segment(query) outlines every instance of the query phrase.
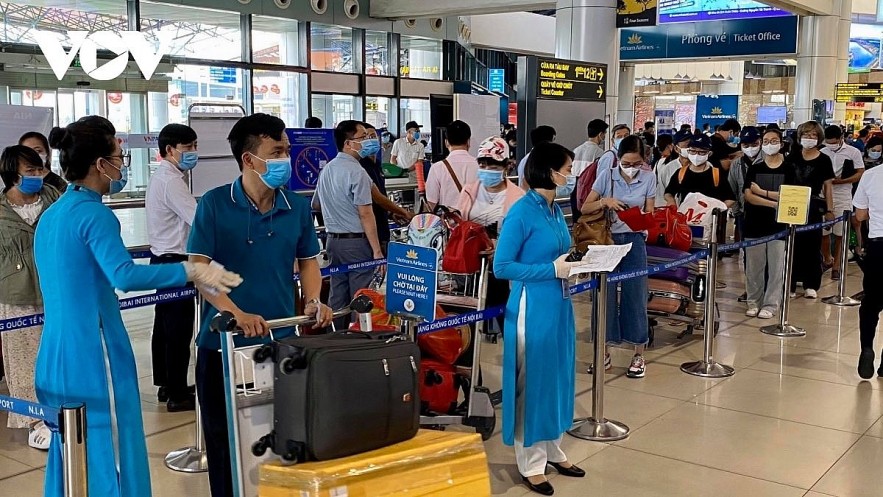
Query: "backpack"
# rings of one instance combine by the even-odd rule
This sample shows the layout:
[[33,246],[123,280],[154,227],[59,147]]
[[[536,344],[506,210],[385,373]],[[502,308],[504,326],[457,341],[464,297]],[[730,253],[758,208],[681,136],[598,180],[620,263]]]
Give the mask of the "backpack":
[[[720,171],[716,166],[711,166],[713,178],[714,187],[717,188],[720,183]],[[679,185],[680,183],[681,185],[683,181],[689,168],[689,165],[685,165],[680,168],[677,176]]]
[[450,212],[445,215],[447,223],[452,226],[449,239],[445,249],[442,261],[442,270],[449,273],[466,274],[477,273],[481,268],[481,259],[482,253],[493,249],[493,245],[484,227],[472,221],[463,220],[456,212]]
[[603,154],[585,169],[579,177],[577,185],[577,201],[576,205],[580,209],[591,192],[597,177],[597,172],[600,159],[609,153],[613,154],[613,168],[617,167],[617,158],[615,152],[609,151]]
[[445,248],[447,231],[445,224],[441,217],[434,214],[425,213],[415,215],[409,223],[407,231],[408,243],[418,246],[424,247],[435,248],[439,254],[439,264],[441,261],[442,254]]

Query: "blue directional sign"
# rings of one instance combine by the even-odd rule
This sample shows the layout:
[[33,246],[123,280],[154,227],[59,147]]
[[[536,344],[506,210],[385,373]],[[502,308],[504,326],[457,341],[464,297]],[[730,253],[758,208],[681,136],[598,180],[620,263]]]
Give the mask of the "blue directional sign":
[[497,92],[505,95],[505,69],[489,69],[489,90],[493,92]]
[[237,81],[237,68],[221,67],[210,67],[209,70],[210,78],[212,82],[219,83],[235,84]]
[[387,312],[394,314],[405,314],[419,317],[431,321],[435,319],[437,282],[438,252],[433,248],[424,247],[392,242],[388,246],[387,269],[386,302]]

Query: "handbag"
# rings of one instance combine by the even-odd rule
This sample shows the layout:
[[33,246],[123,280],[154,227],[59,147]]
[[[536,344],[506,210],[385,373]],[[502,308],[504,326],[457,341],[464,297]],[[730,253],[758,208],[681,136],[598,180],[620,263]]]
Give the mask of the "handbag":
[[[606,208],[604,208],[597,212],[592,214],[583,214],[577,219],[572,228],[572,239],[574,247],[577,251],[584,252],[588,246],[601,245],[614,245],[611,228],[612,224],[610,214]],[[613,171],[611,168],[610,177],[610,193],[613,194]]]
[[456,211],[448,211],[445,215],[445,220],[451,228],[449,238],[442,259],[442,270],[449,273],[466,274],[476,273],[480,270],[482,253],[493,249],[493,244],[483,226],[472,221],[463,220]]
[[689,226],[685,215],[678,212],[676,206],[668,206],[656,209],[652,214],[652,223],[647,231],[648,235],[646,243],[650,245],[666,246],[678,250],[686,252],[691,248],[692,242],[692,232]]

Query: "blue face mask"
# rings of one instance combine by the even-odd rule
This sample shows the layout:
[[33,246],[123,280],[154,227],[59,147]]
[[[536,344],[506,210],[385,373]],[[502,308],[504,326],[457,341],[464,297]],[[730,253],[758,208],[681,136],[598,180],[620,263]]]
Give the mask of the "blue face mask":
[[488,188],[498,186],[503,180],[504,175],[502,171],[487,169],[477,169],[477,176],[478,180],[484,187]]
[[291,176],[291,163],[289,158],[267,159],[263,159],[252,154],[251,155],[261,161],[265,162],[267,168],[266,172],[262,174],[255,172],[266,186],[271,189],[276,189],[287,184]]
[[380,145],[379,140],[375,138],[367,139],[361,141],[361,148],[359,152],[360,157],[365,158],[374,156],[378,153],[380,149]]
[[183,171],[191,170],[197,166],[199,156],[197,151],[187,151],[185,152],[181,152],[181,158],[178,163],[178,167]]
[[39,176],[21,176],[21,180],[17,186],[21,193],[28,195],[32,195],[40,192],[43,186],[43,177]]
[[564,175],[555,171],[555,173],[565,178],[566,180],[566,184],[556,186],[556,198],[569,197],[575,188],[576,186],[577,180],[576,176],[572,175]]
[[419,141],[421,138],[421,132],[419,131],[414,131],[413,134],[413,138],[415,141]]
[[109,194],[111,195],[119,193],[123,191],[127,183],[128,179],[128,167],[123,166],[118,168],[114,165],[110,163],[112,167],[118,170],[121,174],[121,178],[117,180],[112,179],[111,177],[106,174],[103,175],[110,180],[109,190]]
[[727,140],[730,145],[736,145],[740,144],[741,140],[739,136],[733,135]]

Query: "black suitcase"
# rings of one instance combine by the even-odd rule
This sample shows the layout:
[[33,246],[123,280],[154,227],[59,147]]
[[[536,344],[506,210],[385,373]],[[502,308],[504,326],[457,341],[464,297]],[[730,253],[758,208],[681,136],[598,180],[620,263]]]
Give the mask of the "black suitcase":
[[285,338],[263,349],[263,359],[272,357],[275,364],[274,380],[274,432],[255,444],[255,454],[267,448],[288,461],[328,460],[376,449],[410,439],[416,435],[419,427],[420,404],[418,379],[420,352],[415,342],[399,339],[383,340],[357,333],[337,333],[329,335],[320,335]]

